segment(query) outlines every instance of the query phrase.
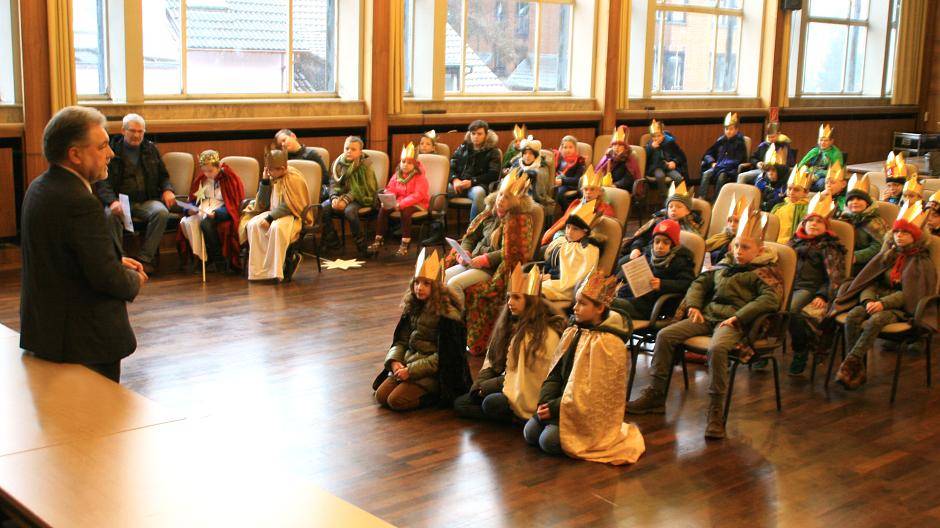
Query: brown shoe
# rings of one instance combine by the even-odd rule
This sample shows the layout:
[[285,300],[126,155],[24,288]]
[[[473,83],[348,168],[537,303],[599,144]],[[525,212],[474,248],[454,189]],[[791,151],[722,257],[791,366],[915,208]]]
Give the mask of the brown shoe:
[[836,379],[845,389],[852,390],[856,389],[865,383],[867,378],[864,364],[857,356],[849,355],[842,363],[839,368]]
[[149,276],[157,275],[156,274],[157,271],[154,265],[149,262],[141,262],[145,274],[146,273]]

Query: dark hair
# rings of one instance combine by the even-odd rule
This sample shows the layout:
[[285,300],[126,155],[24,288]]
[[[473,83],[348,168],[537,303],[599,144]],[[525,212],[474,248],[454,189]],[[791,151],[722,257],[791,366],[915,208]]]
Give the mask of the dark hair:
[[78,106],[68,106],[57,112],[46,125],[43,134],[43,155],[51,163],[60,163],[68,159],[68,151],[71,147],[85,143],[88,139],[90,128],[96,125],[104,127],[106,123],[106,118],[102,113],[93,108]]
[[[526,306],[521,315],[517,317],[512,316],[507,303],[502,309],[496,322],[488,344],[487,356],[491,357],[491,362],[500,362],[504,357],[507,365],[517,362],[520,353],[525,354],[527,363],[531,364],[533,356],[543,343],[545,335],[549,328],[559,332],[563,329],[564,323],[562,317],[555,317],[545,300],[540,297],[525,295]],[[526,334],[530,336],[529,347],[520,352],[519,347]]]
[[489,126],[487,122],[483,120],[478,119],[471,122],[468,127],[468,131],[471,132],[475,131],[480,128],[484,128],[488,133],[489,129]]

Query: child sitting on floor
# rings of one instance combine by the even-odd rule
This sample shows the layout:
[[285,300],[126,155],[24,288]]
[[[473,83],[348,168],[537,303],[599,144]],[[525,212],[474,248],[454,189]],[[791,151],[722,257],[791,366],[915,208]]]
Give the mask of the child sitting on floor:
[[870,184],[867,175],[860,178],[854,174],[848,185],[848,191],[846,197],[846,208],[838,218],[849,223],[854,227],[854,258],[852,268],[852,276],[856,275],[881,249],[884,236],[888,230],[886,225],[879,213],[877,205],[869,194]]
[[428,210],[429,204],[428,183],[423,165],[417,159],[413,143],[409,143],[402,151],[399,166],[394,175],[384,189],[384,193],[394,195],[397,205],[393,208],[387,208],[381,204],[376,222],[376,233],[374,242],[369,246],[368,251],[370,255],[375,255],[381,250],[388,227],[388,223],[391,213],[396,212],[400,214],[402,236],[400,245],[395,255],[399,257],[408,255],[411,240],[412,224],[412,219],[415,213]]
[[582,204],[569,214],[565,223],[564,236],[555,238],[548,246],[545,252],[546,267],[542,277],[542,293],[546,299],[553,301],[573,301],[576,286],[596,267],[604,241],[600,235],[592,234],[591,230],[598,218],[595,206],[596,200]]
[[772,209],[771,213],[779,218],[780,228],[776,242],[783,244],[787,243],[798,227],[800,222],[805,214],[808,203],[808,191],[811,180],[811,176],[805,167],[793,168],[787,183],[787,196],[784,201],[780,203]]

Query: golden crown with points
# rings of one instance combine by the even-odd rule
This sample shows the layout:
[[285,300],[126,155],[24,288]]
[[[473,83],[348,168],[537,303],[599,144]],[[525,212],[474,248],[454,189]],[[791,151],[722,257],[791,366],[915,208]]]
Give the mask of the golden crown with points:
[[684,196],[690,196],[686,186],[685,182],[681,181],[678,185],[673,181],[670,186],[667,194],[667,198],[675,195]]
[[529,178],[524,174],[520,175],[518,168],[514,168],[500,181],[499,192],[519,197],[525,194],[529,186]]
[[908,177],[902,189],[902,194],[913,193],[920,194],[923,190],[923,185],[918,181],[917,174],[912,176]]
[[780,147],[779,150],[774,142],[768,147],[764,159],[764,165],[780,165],[785,164],[787,147]]
[[597,173],[592,165],[588,164],[580,180],[580,188],[591,187],[601,187],[603,184],[603,178],[602,173]]
[[612,135],[611,140],[611,145],[620,144],[626,144],[627,140],[627,136],[628,130],[624,124],[615,128]]
[[517,263],[516,266],[510,276],[508,293],[521,294],[531,296],[539,296],[541,292],[541,271],[537,265],[532,266],[528,273],[523,272],[521,263]]
[[819,133],[818,137],[821,138],[831,139],[832,134],[834,130],[828,123],[822,123],[819,129]]
[[932,194],[927,201],[936,203],[940,204],[940,190],[938,190],[938,191]]
[[738,199],[735,193],[732,197],[732,201],[731,206],[729,209],[728,219],[734,218],[741,219],[744,211],[748,208],[749,204],[746,196],[739,197]]
[[725,127],[734,126],[738,126],[739,120],[738,113],[730,112],[725,116],[723,124]]
[[430,256],[426,256],[426,248],[423,247],[417,258],[414,278],[424,278],[428,280],[440,282],[443,278],[443,273],[444,267],[442,259],[438,257],[437,251],[433,250]]
[[921,200],[917,200],[913,202],[904,201],[898,214],[897,221],[906,221],[917,227],[921,227],[926,219],[928,211],[924,209]]
[[288,157],[286,151],[279,149],[272,149],[266,146],[265,150],[264,161],[264,165],[266,168],[279,167],[283,167],[287,166]]
[[596,208],[597,204],[597,200],[592,200],[587,202],[583,202],[578,205],[571,211],[570,216],[579,218],[587,226],[591,226],[598,216]]
[[736,235],[740,238],[748,238],[762,243],[764,236],[764,230],[767,220],[758,208],[749,206],[742,212],[739,222],[738,229]]
[[804,218],[815,215],[825,219],[829,217],[834,210],[836,206],[832,199],[831,195],[827,192],[820,192],[814,195],[807,207],[807,211]]
[[410,142],[402,149],[400,157],[401,160],[415,160],[416,158],[415,145],[411,142]]
[[595,269],[590,273],[576,293],[609,307],[615,297],[620,285],[615,276],[608,276],[604,273]]
[[845,172],[842,166],[839,162],[833,162],[829,167],[827,173],[826,180],[840,180],[845,181]]
[[664,127],[662,122],[655,119],[653,119],[649,127],[649,133],[654,136],[664,134]]
[[220,156],[219,152],[215,150],[210,149],[202,152],[199,156],[199,166],[207,166],[211,165],[218,166],[220,165]]
[[811,183],[811,175],[808,168],[804,165],[799,167],[794,167],[787,182],[787,186],[793,186],[802,188],[808,190]]
[[906,158],[903,152],[896,154],[894,161],[894,167],[893,176],[897,178],[902,177],[906,178],[917,177],[917,169],[915,165],[906,162]]
[[856,190],[860,191],[870,195],[870,182],[867,174],[860,177],[855,173],[850,179],[847,186],[847,192],[852,192],[850,191]]
[[526,126],[524,125],[520,126],[516,124],[513,129],[513,135],[514,139],[518,141],[524,139],[526,134]]

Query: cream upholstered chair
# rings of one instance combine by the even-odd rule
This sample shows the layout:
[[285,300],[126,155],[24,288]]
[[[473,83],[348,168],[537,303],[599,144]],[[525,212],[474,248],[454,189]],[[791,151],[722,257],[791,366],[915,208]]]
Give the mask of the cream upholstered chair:
[[[301,230],[297,238],[288,249],[288,255],[294,251],[302,251],[301,246],[306,237],[314,235],[314,230],[318,226],[320,219],[319,213],[321,206],[319,202],[322,178],[322,168],[318,163],[307,160],[297,159],[288,161],[288,166],[298,169],[303,176],[308,189],[308,195],[309,203],[302,214],[302,221]],[[322,271],[319,254],[319,243],[315,240],[313,246],[318,272]],[[290,281],[296,269],[292,269],[290,274],[285,273],[284,281]],[[290,262],[290,257],[284,262]],[[290,268],[285,267],[285,272]]]
[[170,182],[177,197],[188,196],[192,185],[195,168],[195,161],[192,154],[185,152],[168,152],[162,155],[162,160],[169,174]]
[[879,215],[890,230],[899,213],[899,209],[898,205],[889,202],[877,201],[877,208]]
[[244,187],[246,199],[254,199],[257,193],[260,175],[260,164],[256,158],[244,156],[227,156],[221,159],[221,163],[228,165],[241,179]]
[[586,163],[593,163],[593,155],[594,149],[589,143],[578,141],[577,146],[578,154],[584,158]]
[[712,215],[712,206],[708,201],[697,198],[693,198],[692,210],[699,213],[702,224],[700,230],[700,234],[704,237],[707,233],[709,228]]
[[441,142],[436,142],[435,145],[436,153],[449,159],[451,152],[451,150],[448,144]]
[[778,217],[767,212],[762,212],[762,216],[766,221],[764,232],[765,240],[772,241],[776,241],[779,235],[780,227],[780,222]]
[[629,192],[619,188],[613,187],[604,187],[604,201],[611,205],[614,211],[616,220],[625,228],[631,207],[631,196]]
[[[331,167],[332,162],[329,151],[325,148],[321,147],[312,147],[315,152],[320,156],[327,168]],[[323,178],[321,178],[321,181],[326,179],[328,175],[323,175]]]
[[[363,149],[363,152],[366,156],[366,163],[372,168],[378,190],[382,189],[386,186],[389,176],[389,158],[386,152],[368,149]],[[341,227],[341,239],[344,246],[345,244],[345,238],[346,218],[341,214],[337,214],[330,210],[329,215],[324,217],[323,221],[331,221],[332,218],[339,218]],[[365,206],[360,208],[358,212],[360,219],[368,220],[376,215],[377,210],[375,206]],[[331,170],[335,171],[335,167],[340,158],[337,158],[333,163]],[[366,236],[365,229],[362,233]]]
[[732,200],[746,198],[748,203],[759,207],[761,197],[761,193],[754,185],[742,184],[732,182],[724,185],[718,195],[711,212],[711,217],[707,231],[705,235],[706,239],[715,234],[719,233],[725,228],[730,209],[733,205]]
[[[417,211],[412,217],[413,224],[421,224],[421,230],[417,238],[418,242],[423,240],[428,225],[431,220],[441,219],[446,231],[447,186],[449,173],[449,159],[443,155],[435,154],[419,154],[417,159],[424,167],[427,180],[430,200],[428,211]],[[400,219],[401,213],[396,211],[389,214],[393,218]],[[442,246],[445,244],[442,238]]]
[[596,136],[593,147],[593,158],[592,162],[595,166],[603,157],[609,147],[609,145],[613,134],[605,134]]

